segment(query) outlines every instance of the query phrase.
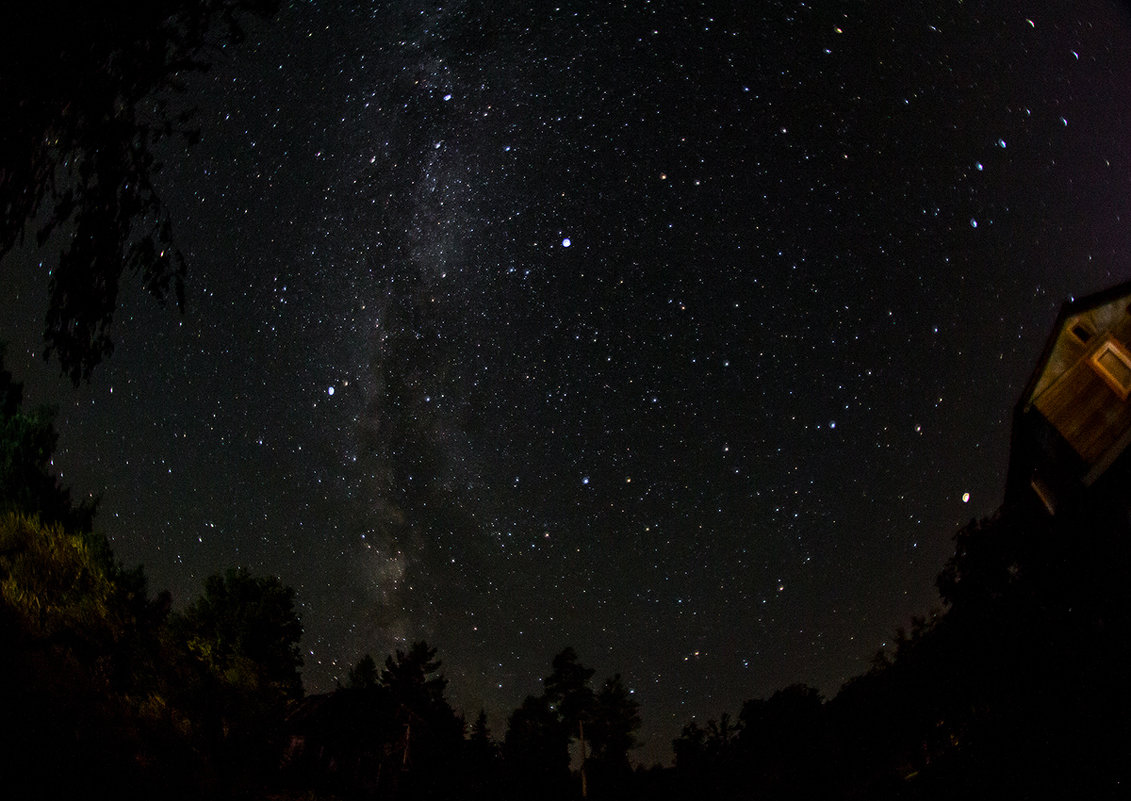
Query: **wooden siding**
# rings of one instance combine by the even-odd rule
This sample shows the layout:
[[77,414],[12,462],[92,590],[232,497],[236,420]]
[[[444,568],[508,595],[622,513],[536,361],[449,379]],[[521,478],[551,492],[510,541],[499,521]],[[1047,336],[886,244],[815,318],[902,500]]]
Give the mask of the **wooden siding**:
[[1096,342],[1094,334],[1087,345],[1070,332],[1072,327],[1083,318],[1083,314],[1067,320],[1059,331],[1054,346],[1030,396],[1027,400],[1030,404],[1049,388],[1051,384],[1081,358],[1094,349]]
[[1102,343],[1108,332],[1124,343],[1131,341],[1131,317],[1124,316],[1112,331],[1097,334],[1087,352],[1057,378],[1044,386],[1043,390],[1032,403],[1044,417],[1060,432],[1087,465],[1097,464],[1112,446],[1119,442],[1131,426],[1131,403],[1122,399],[1095,370],[1089,362],[1089,357]]

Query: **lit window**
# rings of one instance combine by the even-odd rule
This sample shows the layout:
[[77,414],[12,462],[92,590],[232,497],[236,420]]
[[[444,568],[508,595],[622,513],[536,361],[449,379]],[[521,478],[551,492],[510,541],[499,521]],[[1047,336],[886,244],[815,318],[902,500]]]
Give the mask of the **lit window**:
[[1090,362],[1096,371],[1122,399],[1126,400],[1131,393],[1131,355],[1121,343],[1109,337],[1092,356]]

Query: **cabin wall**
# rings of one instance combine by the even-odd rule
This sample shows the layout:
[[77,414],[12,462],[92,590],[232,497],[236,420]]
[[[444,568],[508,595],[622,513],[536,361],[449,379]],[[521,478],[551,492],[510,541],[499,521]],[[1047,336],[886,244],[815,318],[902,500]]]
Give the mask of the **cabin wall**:
[[[1037,502],[1053,515],[1083,502],[1090,504],[1113,485],[1109,475],[1116,468],[1122,479],[1116,482],[1125,492],[1131,455],[1131,348],[1131,282],[1065,306],[1042,360],[1015,412],[1006,500]],[[1092,358],[1102,352],[1103,360]]]
[[1131,313],[1128,308],[1131,297],[1124,297],[1091,309],[1083,310],[1066,318],[1060,327],[1054,344],[1030,397],[1030,402],[1045,392],[1049,386],[1081,359],[1096,350],[1107,332],[1117,330],[1131,320]]
[[1097,330],[1085,345],[1070,330],[1073,318],[1062,328],[1054,354],[1057,358],[1049,360],[1045,372],[1047,379],[1039,382],[1031,403],[1061,434],[1088,466],[1099,463],[1131,427],[1131,401],[1123,399],[1091,364],[1091,355],[1100,349],[1109,335],[1131,350],[1131,317],[1124,302],[1115,304],[1120,314],[1108,314],[1114,321],[1110,328]]

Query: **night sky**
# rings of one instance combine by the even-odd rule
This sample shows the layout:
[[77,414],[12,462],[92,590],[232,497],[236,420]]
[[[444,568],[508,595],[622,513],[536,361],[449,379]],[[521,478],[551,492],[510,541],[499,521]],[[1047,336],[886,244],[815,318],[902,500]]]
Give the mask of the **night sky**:
[[131,282],[115,321],[116,353],[77,391],[40,357],[49,252],[18,251],[3,262],[0,332],[29,401],[59,405],[56,468],[77,492],[103,495],[98,521],[125,564],[143,563],[154,590],[168,587],[181,604],[199,596],[205,576],[238,564],[296,587],[301,608],[306,691],[329,691],[366,650],[378,657],[421,637],[440,649],[453,703],[471,718],[484,706],[496,735],[566,644],[603,677],[619,671],[643,708],[641,761],[666,760],[679,729],[801,681],[832,697],[910,617],[939,605],[933,584],[961,523],[992,512],[1002,499],[1011,410],[1062,302],[1131,277],[1131,13],[1116,2],[638,3],[623,4],[397,3],[292,3],[190,82],[181,103],[199,108],[200,145],[164,145],[159,185],[190,267],[186,315],[160,309]]

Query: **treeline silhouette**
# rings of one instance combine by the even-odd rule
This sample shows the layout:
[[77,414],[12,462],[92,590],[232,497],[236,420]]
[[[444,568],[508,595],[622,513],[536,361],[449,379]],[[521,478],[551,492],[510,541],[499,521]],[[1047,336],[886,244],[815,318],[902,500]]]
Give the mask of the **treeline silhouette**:
[[0,364],[0,743],[4,798],[493,798],[795,798],[1124,797],[1131,758],[1131,603],[1131,467],[1118,461],[1088,500],[1056,518],[1021,500],[963,528],[937,583],[943,607],[896,633],[895,645],[827,702],[813,687],[793,685],[701,725],[691,720],[673,742],[673,766],[633,769],[630,760],[641,712],[618,674],[593,687],[593,673],[569,647],[553,658],[540,695],[528,697],[510,714],[502,737],[493,737],[482,711],[471,724],[449,704],[437,650],[420,641],[379,661],[366,653],[334,692],[304,697],[294,591],[277,580],[234,569],[207,579],[199,599],[175,612],[168,592],[150,595],[143,570],[123,568],[93,524],[96,502],[76,503],[50,470],[56,437],[50,409],[23,410],[22,388]]
[[[106,537],[93,528],[97,501],[75,502],[50,469],[57,438],[50,408],[23,409],[22,387],[4,367],[0,348],[0,783],[4,799],[117,798],[393,797],[402,798],[573,796],[589,788],[608,796],[632,775],[628,755],[640,722],[637,705],[617,674],[593,690],[592,673],[569,647],[555,657],[541,695],[528,697],[512,716],[503,742],[493,741],[483,712],[471,726],[448,703],[436,651],[422,641],[385,659],[383,668],[367,653],[350,672],[346,685],[329,694],[304,697],[299,644],[302,632],[291,589],[272,577],[257,577],[238,567],[206,579],[201,597],[177,612],[167,591],[151,597],[142,568],[127,569],[116,560]],[[572,742],[585,753],[576,774],[569,769]]]
[[736,719],[725,714],[703,726],[689,722],[674,744],[677,787],[671,798],[698,791],[712,798],[868,798],[901,799],[1005,798],[1125,798],[1131,765],[1131,708],[1128,682],[1131,543],[1127,493],[1131,480],[1125,469],[1108,486],[1118,490],[1062,518],[1052,518],[1024,504],[1001,508],[992,518],[969,523],[956,535],[956,551],[936,581],[946,610],[913,620],[909,630],[897,630],[894,648],[878,654],[870,671],[848,682],[831,701],[823,702],[816,690],[802,685],[784,688],[765,700],[745,701]]
[[378,663],[366,653],[333,693],[304,697],[293,589],[237,568],[206,580],[201,598],[177,612],[167,591],[151,596],[142,569],[125,569],[93,525],[97,502],[76,502],[49,469],[57,437],[50,409],[23,410],[22,387],[0,363],[0,759],[6,798],[106,797],[129,798],[279,797],[432,799],[453,798],[780,798],[1121,797],[1131,762],[1131,583],[1131,469],[1123,459],[1086,502],[1055,518],[1021,500],[963,528],[937,582],[944,610],[913,621],[867,671],[826,702],[811,686],[789,686],[703,724],[689,721],[673,744],[674,766],[633,769],[629,763],[641,712],[618,674],[592,687],[593,673],[570,647],[554,657],[540,695],[527,697],[509,717],[503,737],[493,739],[483,712],[470,724],[448,703],[435,649],[420,641]]
[[[641,713],[618,675],[593,688],[593,674],[568,647],[554,657],[540,695],[524,698],[496,739],[482,713],[471,725],[448,703],[435,649],[419,642],[378,662],[368,654],[351,670],[346,685],[326,695],[304,697],[294,592],[277,580],[234,569],[206,580],[201,597],[177,612],[167,591],[151,596],[143,570],[123,567],[94,525],[97,500],[75,501],[49,469],[57,438],[50,409],[23,410],[22,388],[0,364],[0,797],[7,799],[94,798],[595,798],[702,799],[775,798],[1125,798],[1131,754],[1129,574],[1131,471],[1124,455],[1083,503],[1054,518],[1019,501],[957,533],[955,554],[937,580],[944,610],[913,621],[871,668],[826,702],[815,689],[796,684],[703,724],[689,721],[673,744],[674,766],[633,770],[629,759]],[[183,303],[186,265],[174,242],[171,220],[154,187],[156,141],[197,138],[189,108],[172,101],[185,76],[242,36],[239,21],[272,14],[277,0],[160,0],[146,4],[48,0],[14,5],[0,26],[0,94],[9,113],[0,129],[0,258],[17,248],[28,234],[60,246],[49,267],[45,346],[72,382],[82,382],[112,349],[111,325],[125,271],[160,301]]]

